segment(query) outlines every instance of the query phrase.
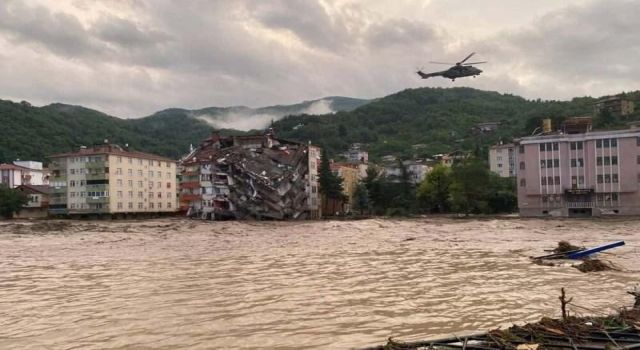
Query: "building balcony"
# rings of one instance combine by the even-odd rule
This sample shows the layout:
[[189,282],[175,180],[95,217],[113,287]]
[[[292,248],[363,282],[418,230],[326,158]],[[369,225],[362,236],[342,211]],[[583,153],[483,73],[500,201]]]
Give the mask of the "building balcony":
[[109,174],[107,173],[103,173],[99,174],[87,174],[86,177],[87,180],[108,180],[109,178]]
[[102,162],[88,162],[83,164],[85,164],[85,168],[89,169],[93,169],[108,168],[109,166],[109,165],[108,161],[104,161]]
[[568,208],[592,208],[596,207],[595,202],[591,201],[588,201],[584,202],[565,202],[565,207]]
[[110,199],[108,198],[110,197],[86,197],[86,203],[93,204],[108,204]]

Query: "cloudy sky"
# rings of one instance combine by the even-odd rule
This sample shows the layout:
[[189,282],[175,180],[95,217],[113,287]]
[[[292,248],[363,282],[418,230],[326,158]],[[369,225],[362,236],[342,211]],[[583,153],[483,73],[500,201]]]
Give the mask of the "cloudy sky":
[[[637,33],[640,1],[628,0],[287,0],[1,0],[0,5],[0,99],[26,100],[38,105],[59,102],[82,105],[122,117],[140,117],[168,107],[199,108],[209,106],[247,105],[252,107],[291,103],[333,95],[368,98],[380,97],[409,87],[430,86],[468,86],[522,95],[529,98],[560,99],[586,95],[597,96],[640,88],[640,37]],[[457,61],[473,51],[477,52],[476,60],[488,60],[481,77],[453,82],[443,79],[421,80],[414,74],[416,67],[438,71],[442,66],[429,65],[428,60]]]

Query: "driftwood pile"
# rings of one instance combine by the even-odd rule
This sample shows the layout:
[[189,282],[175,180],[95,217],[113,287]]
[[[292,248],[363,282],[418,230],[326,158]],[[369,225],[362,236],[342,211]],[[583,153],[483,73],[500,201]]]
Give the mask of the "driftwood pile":
[[395,341],[390,337],[386,345],[372,348],[380,350],[440,350],[444,349],[473,350],[546,350],[551,349],[586,350],[633,349],[640,348],[640,291],[630,292],[636,298],[634,307],[621,309],[617,314],[603,317],[578,317],[569,315],[566,309],[567,304],[571,303],[572,299],[566,299],[564,288],[560,298],[563,317],[559,319],[543,318],[538,322],[519,326],[515,325],[505,330],[495,329],[484,334],[436,340],[407,343]]
[[[547,259],[555,259],[562,258],[563,254],[570,253],[586,249],[583,247],[576,246],[567,241],[560,241],[555,249],[551,250],[553,254],[541,257],[533,258],[533,262],[536,264],[546,266],[554,266],[557,264]],[[581,259],[581,263],[576,265],[571,266],[584,273],[591,272],[596,272],[612,270],[619,270],[614,265],[609,262],[595,258],[586,257]]]

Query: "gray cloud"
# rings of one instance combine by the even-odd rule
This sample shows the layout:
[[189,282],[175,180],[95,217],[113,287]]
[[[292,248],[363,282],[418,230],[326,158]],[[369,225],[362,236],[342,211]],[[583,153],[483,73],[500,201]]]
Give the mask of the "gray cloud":
[[[43,104],[57,101],[84,105],[120,116],[139,117],[171,106],[193,108],[209,106],[286,104],[332,95],[372,98],[382,96],[408,87],[464,85],[525,95],[532,98],[567,98],[577,95],[599,95],[637,88],[640,71],[636,63],[640,50],[640,38],[635,35],[635,14],[640,13],[640,3],[628,0],[569,0],[561,3],[551,0],[517,4],[509,0],[488,0],[482,3],[457,0],[406,1],[391,4],[387,1],[334,0],[220,1],[192,0],[111,0],[98,2],[83,0],[60,0],[53,3],[43,0],[5,0],[0,6],[0,98],[24,99]],[[477,51],[479,59],[489,59],[482,77],[452,82],[445,80],[419,80],[414,73],[414,67],[437,70],[443,67],[427,65],[429,60],[458,60],[472,51]]]

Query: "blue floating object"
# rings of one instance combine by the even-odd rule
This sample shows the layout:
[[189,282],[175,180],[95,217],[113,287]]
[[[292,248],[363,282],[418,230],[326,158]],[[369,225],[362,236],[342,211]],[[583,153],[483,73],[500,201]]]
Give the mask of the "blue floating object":
[[567,258],[572,259],[578,259],[583,258],[596,253],[617,247],[625,245],[625,241],[617,241],[610,243],[606,244],[592,248],[587,249],[576,252],[571,253],[567,255]]

